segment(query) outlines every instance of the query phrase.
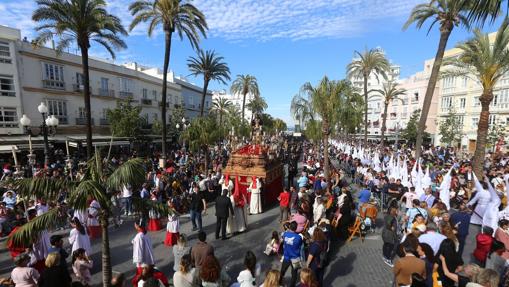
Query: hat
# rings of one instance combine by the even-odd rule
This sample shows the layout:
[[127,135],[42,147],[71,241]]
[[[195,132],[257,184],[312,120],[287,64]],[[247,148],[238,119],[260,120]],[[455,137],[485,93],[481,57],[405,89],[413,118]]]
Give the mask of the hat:
[[426,231],[426,225],[422,224],[418,224],[420,225],[415,226],[416,229],[423,233]]
[[63,236],[59,235],[53,235],[50,237],[50,241],[51,245],[54,245],[61,240],[62,240]]

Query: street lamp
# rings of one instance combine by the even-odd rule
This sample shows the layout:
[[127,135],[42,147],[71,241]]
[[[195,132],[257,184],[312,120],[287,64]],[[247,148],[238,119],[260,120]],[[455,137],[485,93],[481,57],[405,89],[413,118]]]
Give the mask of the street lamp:
[[[176,126],[175,126],[177,130],[181,132],[187,130],[185,129],[189,128],[190,124],[185,118],[184,116],[182,119],[182,125],[181,125],[177,122]],[[185,150],[185,139],[183,139],[183,147]]]
[[24,127],[25,132],[29,135],[29,143],[30,153],[28,156],[30,165],[35,165],[35,155],[32,154],[31,136],[38,136],[41,134],[43,135],[44,143],[45,166],[48,167],[50,158],[49,153],[49,149],[48,134],[52,136],[56,135],[56,129],[60,121],[53,115],[48,115],[48,108],[43,101],[41,103],[37,108],[43,119],[38,133],[35,133],[32,129],[30,125],[32,120],[24,114],[20,120],[20,124]]

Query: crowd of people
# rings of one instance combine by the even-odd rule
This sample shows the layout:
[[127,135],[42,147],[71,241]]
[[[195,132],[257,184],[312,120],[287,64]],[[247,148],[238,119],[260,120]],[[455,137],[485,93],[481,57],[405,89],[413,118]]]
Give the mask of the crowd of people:
[[[244,254],[244,268],[236,277],[227,273],[203,229],[203,216],[216,216],[215,239],[228,240],[232,235],[248,231],[248,215],[262,212],[263,183],[254,177],[249,187],[250,197],[240,194],[233,180],[222,172],[229,156],[228,147],[220,145],[210,150],[207,172],[201,167],[204,155],[195,155],[182,149],[174,152],[163,168],[158,167],[159,157],[147,158],[146,182],[140,187],[125,185],[112,199],[112,222],[117,226],[134,219],[136,234],[132,241],[136,275],[131,279],[117,273],[113,278],[113,286],[214,286],[315,287],[324,286],[324,276],[331,253],[339,243],[351,240],[353,236],[366,236],[371,232],[382,232],[382,261],[393,269],[394,280],[387,285],[402,286],[475,286],[494,287],[507,281],[506,265],[509,258],[509,209],[505,209],[509,190],[508,156],[503,154],[489,154],[486,158],[481,180],[474,174],[468,158],[463,158],[452,148],[428,147],[417,162],[413,157],[413,150],[403,147],[360,146],[357,142],[332,140],[329,147],[329,170],[325,170],[323,145],[314,145],[308,142],[282,142],[273,149],[275,156],[283,162],[287,181],[279,196],[279,229],[268,234],[264,255],[280,262],[278,269],[262,268],[252,250]],[[9,283],[19,286],[64,286],[51,284],[66,282],[75,286],[90,286],[93,263],[90,258],[93,239],[102,237],[97,215],[102,207],[91,198],[88,210],[68,210],[70,220],[62,224],[62,229],[70,228],[68,239],[70,248],[64,248],[63,237],[50,231],[41,233],[31,246],[8,246],[15,265]],[[15,191],[7,183],[0,210],[0,230],[4,236],[14,232],[26,221],[43,214],[58,204],[66,204],[65,190],[56,203],[40,198],[20,204]],[[164,244],[171,247],[174,259],[170,273],[156,267],[149,232],[161,231],[166,232]],[[165,203],[176,212],[163,219],[155,210],[142,217],[133,206],[133,197]],[[180,214],[190,214],[192,231],[198,233],[198,242],[190,247],[186,236],[180,232]],[[56,165],[53,170],[46,171],[46,175],[54,178],[70,176]],[[111,157],[112,164],[121,165],[125,157]],[[383,214],[383,223],[380,229],[376,224],[379,214]],[[469,242],[476,247],[473,251],[465,252]],[[82,172],[78,166],[73,175],[78,179]],[[215,213],[207,213],[211,205],[215,205]],[[70,253],[72,269],[66,264]],[[289,268],[289,278],[285,280]]]

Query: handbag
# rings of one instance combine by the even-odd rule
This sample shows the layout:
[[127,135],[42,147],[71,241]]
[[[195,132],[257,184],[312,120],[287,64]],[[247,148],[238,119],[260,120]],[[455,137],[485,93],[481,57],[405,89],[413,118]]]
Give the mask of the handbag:
[[296,269],[304,268],[303,267],[303,263],[300,257],[296,258],[291,259],[291,263],[293,268]]
[[269,256],[270,254],[271,256],[272,250],[273,252],[272,246],[271,242],[270,244],[269,242],[266,246],[264,253],[265,254]]

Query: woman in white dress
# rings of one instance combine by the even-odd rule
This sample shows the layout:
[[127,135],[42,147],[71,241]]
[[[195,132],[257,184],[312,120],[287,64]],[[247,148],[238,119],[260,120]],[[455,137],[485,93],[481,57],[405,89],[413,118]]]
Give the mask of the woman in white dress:
[[261,183],[259,179],[255,177],[254,176],[248,190],[251,193],[249,210],[250,214],[257,214],[262,213],[261,196]]
[[[180,215],[175,212],[173,214],[169,214],[168,217],[166,237],[164,243],[167,246],[173,246],[176,244],[179,237],[180,224],[179,220],[179,216]],[[168,201],[168,205],[172,210],[176,210],[174,204],[171,199],[169,200]]]
[[140,269],[142,264],[154,265],[154,259],[152,247],[152,243],[150,237],[146,234],[147,232],[141,219],[135,223],[135,228],[137,232],[136,236],[132,239],[133,249],[133,263]]
[[76,250],[80,248],[84,249],[87,255],[91,255],[91,246],[89,237],[84,226],[83,226],[78,218],[73,218],[71,225],[73,227],[71,231],[70,232],[69,238],[69,242],[72,247],[71,252],[71,254]]

